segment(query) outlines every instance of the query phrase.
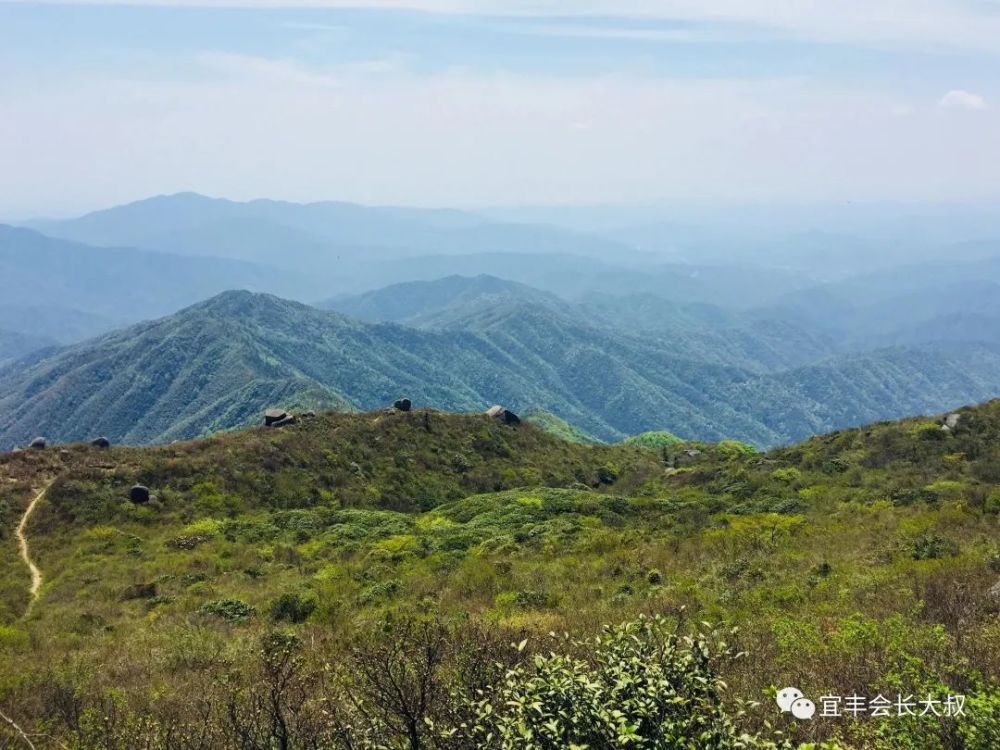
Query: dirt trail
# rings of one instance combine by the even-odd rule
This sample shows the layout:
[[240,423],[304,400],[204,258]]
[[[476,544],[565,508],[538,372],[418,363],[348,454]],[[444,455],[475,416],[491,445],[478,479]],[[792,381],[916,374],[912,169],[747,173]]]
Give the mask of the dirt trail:
[[38,598],[43,579],[41,571],[31,559],[28,540],[25,530],[35,509],[48,490],[50,485],[46,485],[33,499],[23,514],[16,531],[16,536],[18,543],[21,557],[31,573],[31,585],[30,589],[31,599],[28,610]]

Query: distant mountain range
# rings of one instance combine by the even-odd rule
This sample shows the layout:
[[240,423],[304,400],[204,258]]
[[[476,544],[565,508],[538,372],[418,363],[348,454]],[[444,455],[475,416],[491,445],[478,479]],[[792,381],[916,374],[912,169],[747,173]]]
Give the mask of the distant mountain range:
[[568,253],[584,256],[622,256],[631,252],[627,245],[592,235],[546,225],[500,222],[463,211],[365,206],[342,202],[294,203],[270,200],[242,202],[211,198],[193,192],[151,198],[66,220],[36,222],[31,225],[49,235],[97,245],[129,246],[174,253],[218,256],[301,270],[332,269],[338,262],[376,257],[513,252],[536,254]]
[[[553,225],[497,221],[471,212],[367,206],[336,202],[301,204],[267,200],[238,202],[186,193],[152,198],[66,220],[31,222],[29,226],[50,236],[98,246],[131,247],[171,254],[221,257],[305,274],[310,284],[321,281],[329,293],[354,293],[401,282],[433,280],[453,274],[468,275],[491,274],[566,296],[603,292],[615,294],[649,292],[680,302],[706,302],[749,307],[774,303],[781,295],[810,285],[815,280],[807,273],[739,264],[669,262],[662,256],[640,251],[632,244]],[[304,300],[306,291],[268,288],[270,292]]]
[[784,442],[820,431],[911,413],[942,410],[1000,393],[1000,347],[971,344],[880,351],[769,373],[750,367],[701,361],[663,339],[594,327],[540,305],[504,303],[480,310],[480,322],[463,330],[423,330],[392,324],[371,324],[260,293],[228,292],[161,320],[145,323],[40,358],[23,360],[0,370],[0,448],[8,448],[41,434],[58,441],[80,440],[102,434],[120,442],[147,443],[191,437],[255,422],[266,406],[374,409],[404,394],[418,404],[456,411],[479,411],[497,401],[518,411],[543,410],[585,432],[607,441],[658,428],[696,439],[740,438],[762,445]]
[[[1000,247],[987,241],[962,245],[952,256],[882,268],[885,259],[910,257],[901,249],[819,232],[747,251],[748,262],[724,263],[714,251],[681,256],[638,252],[627,231],[600,234],[538,223],[518,223],[463,211],[213,199],[190,193],[149,199],[68,220],[34,223],[35,229],[0,226],[0,448],[43,434],[55,440],[82,439],[100,433],[119,441],[146,443],[196,436],[253,422],[267,405],[373,409],[405,394],[420,404],[456,411],[478,411],[497,401],[529,414],[564,434],[610,440],[653,429],[705,440],[733,437],[768,446],[836,428],[985,400],[1000,394]],[[802,258],[836,248],[837,263],[873,270],[846,277],[833,265],[812,273]],[[911,253],[916,261],[934,253],[922,244]],[[881,254],[871,265],[854,261],[869,252]]]
[[19,332],[0,329],[0,366],[9,361],[18,359],[33,352],[56,345],[57,341],[41,336],[35,336]]
[[159,317],[231,288],[292,292],[300,282],[294,275],[238,261],[215,258],[188,257],[137,249],[98,247],[49,237],[32,230],[0,225],[0,276],[4,286],[0,302],[0,329],[67,343],[137,321]]

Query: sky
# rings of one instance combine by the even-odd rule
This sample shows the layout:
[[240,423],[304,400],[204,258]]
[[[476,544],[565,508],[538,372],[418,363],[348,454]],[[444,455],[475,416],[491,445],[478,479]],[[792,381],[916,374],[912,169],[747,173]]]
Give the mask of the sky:
[[471,207],[522,205],[795,203],[1000,201],[1000,0],[374,0],[281,2],[176,0],[58,4],[0,0],[0,219],[69,215],[148,196],[189,190],[237,199],[344,200],[378,204]]

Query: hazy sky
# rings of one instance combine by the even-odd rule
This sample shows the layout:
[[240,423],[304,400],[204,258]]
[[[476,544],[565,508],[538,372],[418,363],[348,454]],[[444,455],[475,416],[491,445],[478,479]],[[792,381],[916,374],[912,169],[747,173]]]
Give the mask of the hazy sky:
[[236,198],[341,199],[375,203],[471,206],[498,204],[615,202],[954,201],[1000,199],[1000,0],[422,0],[283,3],[180,0],[158,2],[44,4],[0,1],[0,217],[13,218],[76,212],[158,193],[190,190]]

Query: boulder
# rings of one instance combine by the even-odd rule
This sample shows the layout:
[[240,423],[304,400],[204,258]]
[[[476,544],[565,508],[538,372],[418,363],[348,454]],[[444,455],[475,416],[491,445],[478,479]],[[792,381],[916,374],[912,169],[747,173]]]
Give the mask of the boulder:
[[507,425],[515,425],[520,423],[520,418],[513,412],[500,405],[495,405],[486,411],[487,415]]
[[306,419],[312,419],[316,417],[316,412],[311,410],[307,410],[301,414],[301,418]]
[[959,424],[962,415],[958,413],[953,413],[946,415],[943,421],[942,428],[949,431],[954,430]]
[[408,412],[411,410],[412,406],[411,400],[408,398],[402,398],[394,401],[393,407],[397,410],[403,412]]
[[130,489],[129,496],[132,503],[139,504],[144,504],[149,502],[151,497],[149,489],[142,485],[136,484]]
[[290,416],[287,411],[279,409],[267,409],[264,414],[264,422],[265,426],[272,426],[276,423],[286,419]]
[[269,425],[274,428],[278,428],[286,426],[295,424],[297,421],[297,417],[293,415],[286,415],[285,417],[279,420],[273,422]]
[[129,586],[123,591],[120,598],[124,601],[130,600],[154,598],[157,594],[157,586],[155,582],[153,583],[140,583]]
[[1000,605],[1000,580],[989,589],[988,593],[988,597],[996,604]]
[[47,439],[43,437],[36,437],[29,443],[29,447],[33,449],[40,450],[44,450],[47,446]]
[[98,437],[90,441],[90,445],[97,448],[104,449],[110,448],[111,444],[109,439],[105,437]]

